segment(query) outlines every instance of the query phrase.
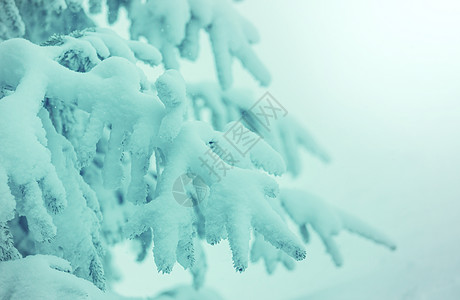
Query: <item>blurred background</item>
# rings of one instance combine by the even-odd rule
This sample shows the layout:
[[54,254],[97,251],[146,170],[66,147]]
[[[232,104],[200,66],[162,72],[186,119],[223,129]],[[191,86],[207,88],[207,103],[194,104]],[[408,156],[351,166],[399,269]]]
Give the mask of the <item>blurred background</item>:
[[[287,108],[288,112],[303,124],[332,155],[332,163],[325,165],[305,153],[303,158],[304,172],[299,178],[282,177],[282,183],[303,188],[360,217],[386,233],[396,241],[398,248],[394,253],[350,234],[342,233],[337,239],[345,260],[341,268],[336,269],[316,235],[307,247],[307,260],[297,263],[296,270],[289,272],[279,265],[274,275],[267,275],[262,262],[251,265],[243,274],[235,273],[227,243],[206,248],[209,267],[206,286],[216,290],[227,299],[460,299],[460,291],[460,125],[460,2],[452,0],[389,0],[385,1],[355,0],[342,1],[324,0],[248,0],[237,4],[238,9],[259,28],[261,42],[254,48],[271,71],[273,82],[266,90],[256,86],[252,78],[235,62],[236,86],[254,88],[255,96],[268,91]],[[121,294],[142,296],[155,294],[165,289],[191,282],[190,274],[177,265],[171,275],[158,275],[151,258],[139,266],[127,245],[116,247],[115,256],[123,273],[128,275],[115,288]],[[182,71],[187,81],[215,80],[215,71],[207,37],[203,34],[202,49],[198,64],[182,62]]]

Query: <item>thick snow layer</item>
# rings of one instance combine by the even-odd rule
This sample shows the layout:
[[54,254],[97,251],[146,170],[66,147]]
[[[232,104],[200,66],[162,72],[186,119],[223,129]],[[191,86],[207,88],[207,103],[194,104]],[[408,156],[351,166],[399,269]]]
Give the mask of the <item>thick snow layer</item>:
[[24,299],[48,299],[52,300],[65,299],[116,299],[118,297],[106,295],[88,281],[77,277],[71,274],[72,269],[69,263],[63,259],[52,256],[41,255],[37,255],[18,260],[0,263],[0,298],[5,299],[17,300]]
[[[185,81],[177,70],[166,70],[153,85],[146,82],[146,77],[135,64],[137,50],[150,47],[140,42],[136,44],[122,39],[110,31],[97,29],[76,33],[72,36],[54,36],[42,47],[23,39],[11,39],[0,44],[1,85],[12,89],[0,101],[0,142],[5,145],[0,150],[2,189],[6,209],[0,221],[2,225],[10,219],[20,254],[51,254],[64,257],[75,267],[74,274],[89,280],[102,290],[106,289],[106,277],[104,273],[104,245],[120,240],[123,223],[130,220],[124,231],[127,236],[145,242],[143,253],[150,244],[153,236],[154,259],[159,271],[169,273],[177,262],[194,275],[195,286],[202,286],[206,264],[198,237],[213,245],[227,238],[233,257],[234,268],[241,273],[248,267],[251,233],[257,232],[274,247],[296,260],[303,260],[306,255],[304,247],[270,203],[270,198],[277,198],[278,184],[269,174],[280,175],[286,170],[282,157],[257,135],[237,122],[229,123],[225,132],[216,131],[203,121],[185,121],[187,105]],[[183,206],[174,197],[173,189],[177,178],[185,174],[196,174],[210,191],[198,210]],[[242,152],[233,145],[228,135],[237,136],[230,129],[237,125],[249,140],[259,141]],[[2,234],[6,239],[2,244],[2,258],[17,257],[6,229]],[[156,163],[156,181],[152,186],[144,179],[154,152]],[[219,173],[214,170],[202,158],[218,161]],[[12,195],[16,198],[17,217],[12,220]],[[118,201],[121,213],[111,213],[117,209],[109,201]],[[133,204],[123,204],[125,198]]]

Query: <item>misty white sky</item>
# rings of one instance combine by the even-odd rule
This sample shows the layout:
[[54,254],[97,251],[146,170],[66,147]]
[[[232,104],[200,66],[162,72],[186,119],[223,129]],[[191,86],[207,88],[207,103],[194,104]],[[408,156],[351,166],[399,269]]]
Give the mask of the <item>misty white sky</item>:
[[[304,295],[315,294],[317,299],[343,299],[347,297],[361,299],[359,295],[374,296],[365,293],[375,291],[384,299],[454,299],[452,295],[460,294],[459,254],[460,242],[460,160],[458,156],[460,152],[460,2],[452,0],[413,1],[395,0],[384,1],[356,0],[342,1],[320,0],[249,0],[237,5],[243,14],[257,26],[261,35],[261,43],[254,48],[268,66],[273,76],[273,83],[268,89],[255,88],[261,93],[267,90],[286,106],[290,114],[300,120],[330,152],[333,162],[325,166],[308,155],[304,155],[304,175],[294,181],[286,179],[295,185],[304,187],[380,228],[395,239],[399,248],[394,253],[345,233],[339,239],[346,265],[340,269],[335,268],[316,237],[307,249],[309,257],[292,272],[287,272],[280,267],[274,276],[265,275],[263,264],[251,265],[244,274],[236,274],[232,267],[230,254],[226,244],[209,249],[208,253],[210,269],[206,286],[217,289],[227,299],[305,299]],[[171,277],[157,276],[154,266],[136,268],[137,277],[129,278],[117,288],[121,291],[134,290],[139,294],[158,291],[165,287],[191,282],[189,276],[177,266]],[[203,36],[205,46],[198,65],[184,63],[183,73],[187,80],[215,79],[215,72],[205,36]],[[236,65],[237,85],[256,86],[252,79]]]

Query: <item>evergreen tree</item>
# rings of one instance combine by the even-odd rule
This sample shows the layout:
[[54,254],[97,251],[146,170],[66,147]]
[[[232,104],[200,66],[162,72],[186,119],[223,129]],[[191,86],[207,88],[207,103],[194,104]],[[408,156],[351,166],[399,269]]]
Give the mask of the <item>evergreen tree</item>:
[[[342,265],[342,259],[334,238],[343,228],[393,249],[395,245],[385,235],[349,214],[335,208],[305,191],[279,188],[276,178],[287,171],[296,177],[302,170],[298,151],[303,148],[327,163],[328,154],[296,120],[290,118],[282,105],[268,93],[257,101],[248,91],[233,86],[232,62],[235,57],[262,86],[270,84],[270,74],[250,46],[260,39],[254,26],[237,11],[229,0],[107,0],[105,4],[100,0],[2,0],[0,6],[0,105],[0,298],[14,299],[41,298],[45,299],[116,298],[107,291],[108,283],[118,278],[111,265],[109,247],[128,238],[136,240],[141,246],[137,258],[143,261],[152,245],[155,264],[160,272],[171,273],[176,262],[192,273],[195,291],[185,288],[159,295],[161,299],[187,299],[198,293],[202,299],[218,299],[214,293],[202,289],[207,265],[202,243],[216,244],[227,238],[232,253],[234,269],[242,273],[251,261],[264,260],[268,273],[273,272],[279,261],[291,270],[295,262],[306,258],[303,242],[286,226],[288,217],[299,226],[299,233],[306,243],[309,238],[308,227],[318,233],[336,265]],[[199,35],[202,30],[210,37],[219,83],[186,84],[179,71],[179,57],[195,61],[199,51]],[[130,22],[130,40],[125,40],[109,29],[98,28],[92,19],[94,14],[105,13],[110,24],[118,19],[120,9],[125,9]],[[138,64],[139,60],[161,74],[154,82],[149,81]]]

